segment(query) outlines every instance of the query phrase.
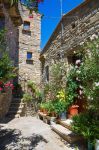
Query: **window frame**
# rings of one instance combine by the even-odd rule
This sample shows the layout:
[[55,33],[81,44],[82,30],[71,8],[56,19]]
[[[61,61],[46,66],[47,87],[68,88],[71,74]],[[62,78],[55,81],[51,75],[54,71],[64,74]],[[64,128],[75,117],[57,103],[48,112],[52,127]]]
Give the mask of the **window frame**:
[[27,52],[27,60],[32,60],[32,52]]
[[31,32],[30,31],[30,22],[28,21],[24,21],[23,26],[23,31]]

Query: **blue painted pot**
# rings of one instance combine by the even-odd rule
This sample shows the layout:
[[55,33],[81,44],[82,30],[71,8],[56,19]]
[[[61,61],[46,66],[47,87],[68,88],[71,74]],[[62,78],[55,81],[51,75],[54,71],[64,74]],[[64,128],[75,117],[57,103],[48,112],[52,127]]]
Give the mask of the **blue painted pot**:
[[60,114],[59,116],[61,120],[66,120],[67,116],[66,118],[66,111],[61,113]]
[[88,143],[88,150],[93,150],[93,145],[89,140]]

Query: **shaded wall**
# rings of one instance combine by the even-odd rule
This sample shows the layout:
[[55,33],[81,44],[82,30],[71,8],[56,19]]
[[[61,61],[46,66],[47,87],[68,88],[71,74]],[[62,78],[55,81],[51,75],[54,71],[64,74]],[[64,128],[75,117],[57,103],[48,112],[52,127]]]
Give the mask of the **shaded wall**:
[[6,117],[5,116],[8,112],[11,101],[12,97],[12,90],[11,89],[7,89],[6,92],[7,93],[0,93],[0,118]]

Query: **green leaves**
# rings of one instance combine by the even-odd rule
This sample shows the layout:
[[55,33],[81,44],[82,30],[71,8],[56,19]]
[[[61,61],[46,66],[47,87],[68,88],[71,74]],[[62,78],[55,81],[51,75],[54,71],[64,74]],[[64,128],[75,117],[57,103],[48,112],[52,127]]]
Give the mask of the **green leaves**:
[[18,3],[19,0],[10,0],[11,6],[16,3]]
[[77,89],[79,85],[78,84],[76,80],[75,79],[77,76],[76,69],[74,68],[72,68],[69,73],[67,79],[67,88],[66,86],[67,98],[68,106],[69,106],[74,103],[74,101],[77,96]]
[[10,79],[11,79],[16,76],[14,72],[14,66],[12,66],[12,63],[7,53],[5,53],[7,52],[3,53],[3,55],[1,59],[0,60],[0,80],[5,82],[9,80]]
[[94,138],[99,138],[99,132],[98,128],[99,126],[99,122],[95,116],[94,115],[94,114],[89,113],[91,112],[85,112],[87,113],[82,113],[78,115],[73,117],[72,129],[79,134],[83,135],[84,137],[92,142],[96,139]]
[[26,93],[23,95],[23,101],[27,103],[31,102],[33,99],[33,98],[30,94]]
[[[97,111],[99,110],[99,100],[98,102],[99,95],[98,93],[99,89],[99,85],[98,86],[99,81],[99,38],[93,41],[90,41],[85,44],[83,48],[86,52],[85,56],[84,54],[83,64],[80,68],[81,74],[80,73],[80,78],[82,81],[83,86],[84,90],[84,94],[87,98],[89,106],[89,108],[94,109]],[[95,84],[97,84],[98,85],[96,88]]]

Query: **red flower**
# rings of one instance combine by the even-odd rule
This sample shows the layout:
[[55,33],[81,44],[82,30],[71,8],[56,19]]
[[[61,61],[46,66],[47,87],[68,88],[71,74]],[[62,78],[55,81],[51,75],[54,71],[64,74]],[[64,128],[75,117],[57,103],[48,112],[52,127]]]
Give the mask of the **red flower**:
[[2,91],[4,89],[0,87],[0,91]]
[[2,83],[4,82],[0,81],[0,85],[4,84]]
[[9,88],[14,89],[14,87],[12,83],[11,82],[7,82],[9,83],[4,84],[5,88],[11,87]]

